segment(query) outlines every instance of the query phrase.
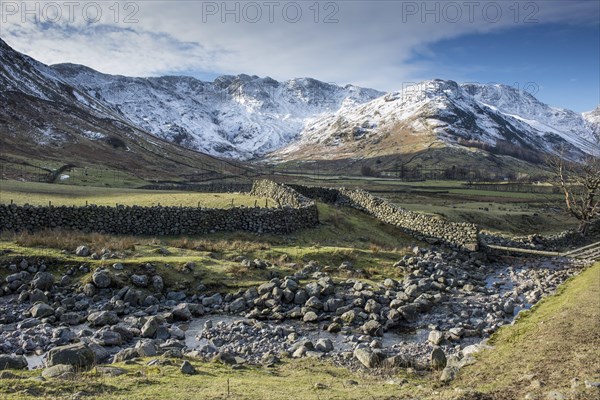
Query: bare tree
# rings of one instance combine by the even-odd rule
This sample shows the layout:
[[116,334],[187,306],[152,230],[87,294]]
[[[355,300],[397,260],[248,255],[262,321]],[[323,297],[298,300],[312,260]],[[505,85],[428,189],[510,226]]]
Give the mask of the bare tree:
[[549,164],[552,169],[555,178],[554,182],[555,186],[559,187],[563,194],[567,211],[580,222],[579,231],[582,235],[586,235],[592,221],[600,216],[600,157],[588,156],[582,163],[574,163],[565,160],[562,153],[549,159]]

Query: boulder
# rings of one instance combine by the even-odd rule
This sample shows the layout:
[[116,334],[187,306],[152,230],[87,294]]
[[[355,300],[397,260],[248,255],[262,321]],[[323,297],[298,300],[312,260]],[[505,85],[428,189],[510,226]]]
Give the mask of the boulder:
[[413,304],[408,304],[406,305],[398,308],[398,310],[407,322],[414,322],[417,320],[418,316],[418,312],[417,307]]
[[316,342],[315,347],[316,350],[322,352],[327,353],[333,351],[334,347],[333,344],[330,339],[325,339],[321,338]]
[[63,313],[60,317],[60,321],[68,325],[77,325],[81,323],[85,318],[85,317],[80,314],[76,312],[65,312],[67,313]]
[[78,368],[87,368],[93,365],[95,361],[95,356],[93,351],[88,346],[83,343],[77,343],[70,345],[62,346],[51,349],[47,354],[46,359],[46,365],[48,367],[61,364],[71,365]]
[[161,323],[161,321],[159,317],[154,316],[149,318],[148,319],[142,327],[140,333],[142,337],[147,338],[153,338],[159,327]]
[[432,344],[434,345],[438,345],[444,340],[444,336],[443,332],[437,330],[433,330],[429,333],[428,337],[428,341]]
[[135,274],[131,276],[131,281],[134,286],[143,288],[148,287],[149,283],[149,279],[147,275],[143,275]]
[[75,370],[72,365],[64,364],[59,364],[46,368],[42,372],[42,377],[49,379],[54,378],[67,379],[72,379],[75,375]]
[[361,330],[366,334],[372,336],[383,336],[383,329],[382,325],[378,322],[374,320],[370,320],[361,326]]
[[164,282],[162,277],[158,275],[154,275],[152,278],[152,286],[155,291],[156,292],[161,293],[164,288]]
[[101,288],[108,288],[111,284],[112,280],[110,274],[105,270],[99,270],[94,273],[94,275],[93,273],[92,280],[96,287]]
[[443,350],[439,347],[435,347],[430,355],[430,359],[431,367],[434,369],[441,369],[445,368],[447,363],[447,359],[445,354]]
[[113,325],[118,323],[120,319],[116,313],[112,311],[97,311],[99,312],[94,312],[88,315],[87,319],[91,326],[100,327],[98,326]]
[[33,318],[43,318],[51,316],[54,314],[54,308],[44,303],[38,303],[31,307],[30,312]]
[[99,330],[94,336],[95,341],[102,346],[115,346],[123,344],[123,339],[122,335],[118,332],[111,330]]
[[446,383],[450,382],[455,379],[455,378],[458,373],[458,368],[452,366],[448,366],[444,368],[440,377],[440,381]]
[[226,365],[233,365],[237,363],[236,357],[232,354],[227,352],[219,352],[214,358],[214,360]]
[[312,296],[306,301],[305,306],[306,307],[312,308],[318,310],[324,309],[323,308],[323,304],[316,296]]
[[188,375],[192,375],[196,373],[196,369],[192,366],[190,362],[186,360],[186,361],[183,362],[180,368],[181,373]]
[[380,366],[383,359],[383,355],[378,352],[374,352],[368,348],[356,348],[353,354],[356,359],[363,365],[368,368],[375,368]]
[[120,351],[114,355],[113,362],[115,363],[133,359],[139,357],[138,349],[132,348],[127,348]]
[[219,304],[222,302],[222,297],[220,293],[217,293],[209,297],[204,297],[202,300],[202,305],[206,307],[207,307]]
[[76,247],[75,253],[76,255],[81,257],[85,257],[89,256],[90,252],[88,247],[83,245]]
[[247,307],[245,299],[242,297],[239,298],[230,303],[229,308],[230,312],[233,313],[238,313],[245,310]]
[[311,311],[308,312],[304,314],[303,321],[306,322],[315,322],[318,320],[318,316],[315,312]]
[[0,355],[0,370],[11,369],[23,369],[27,368],[27,361],[24,356],[10,355]]
[[32,287],[43,291],[51,289],[54,283],[54,279],[53,275],[47,272],[37,272],[34,278],[31,282]]
[[187,321],[191,319],[192,318],[192,314],[190,309],[187,303],[182,303],[173,308],[172,312],[174,319],[183,321]]

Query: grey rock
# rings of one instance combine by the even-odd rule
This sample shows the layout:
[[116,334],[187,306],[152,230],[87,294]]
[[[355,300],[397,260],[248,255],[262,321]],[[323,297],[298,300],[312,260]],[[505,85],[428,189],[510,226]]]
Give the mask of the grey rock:
[[383,360],[382,366],[385,368],[391,369],[396,368],[406,368],[410,366],[411,366],[411,362],[408,360],[403,356],[399,355],[395,355],[395,356],[388,357]]
[[222,297],[220,293],[217,293],[213,295],[212,296],[203,298],[202,301],[202,305],[206,307],[207,307],[220,304],[222,301]]
[[305,322],[315,322],[318,320],[318,316],[315,312],[311,311],[309,311],[304,315],[303,320]]
[[174,308],[172,312],[173,316],[176,320],[187,321],[191,319],[192,318],[192,314],[190,309],[187,303],[183,303],[178,305]]
[[341,318],[345,324],[350,324],[356,319],[356,315],[354,311],[352,310],[346,312],[341,315]]
[[97,311],[99,312],[94,312],[88,315],[87,319],[91,326],[98,327],[108,325],[113,325],[118,323],[120,319],[116,313],[112,311]]
[[196,373],[197,372],[195,368],[192,366],[190,362],[186,360],[186,361],[183,362],[180,368],[181,373],[188,375],[192,375]]
[[356,348],[353,353],[354,357],[363,365],[368,368],[375,368],[380,366],[383,360],[383,355],[378,352],[374,352],[368,348]]
[[428,341],[434,345],[438,345],[444,340],[444,336],[443,332],[437,330],[433,330],[429,333],[428,337]]
[[113,359],[113,363],[121,362],[133,359],[139,357],[138,349],[132,348],[127,348],[122,350],[115,354]]
[[38,272],[34,277],[34,278],[31,282],[32,286],[36,289],[47,290],[51,289],[54,283],[54,279],[53,275],[47,272]]
[[42,377],[49,379],[55,378],[66,379],[72,379],[75,375],[75,370],[72,365],[64,364],[58,364],[45,368],[42,372]]
[[305,304],[309,297],[308,293],[304,290],[301,289],[296,292],[294,299],[294,303],[297,304]]
[[63,313],[60,317],[60,321],[68,325],[77,325],[81,323],[85,318],[80,314],[76,312],[65,312],[67,313]]
[[51,349],[47,354],[46,359],[46,364],[48,367],[60,364],[65,364],[74,366],[78,368],[87,368],[94,364],[95,360],[95,354],[88,346],[83,343],[77,343],[70,345],[62,346]]
[[131,276],[131,281],[134,286],[143,288],[148,287],[149,283],[149,279],[147,275],[143,275],[135,274]]
[[105,270],[97,270],[92,276],[92,280],[95,285],[99,288],[108,288],[111,284],[112,280],[110,274]]
[[37,318],[26,318],[17,324],[17,328],[20,329],[25,329],[34,327],[40,324],[42,322]]
[[86,257],[90,255],[90,252],[88,247],[83,245],[76,247],[75,254],[78,256],[82,257]]
[[44,292],[42,290],[38,289],[34,289],[29,292],[29,301],[33,304],[38,303],[36,302],[48,303],[48,298]]
[[417,308],[414,304],[409,304],[398,308],[398,310],[402,315],[406,321],[410,322],[414,322],[416,321],[418,317],[418,313]]
[[325,339],[321,338],[316,342],[315,347],[316,350],[321,352],[328,353],[334,350],[333,342],[329,339]]
[[13,369],[23,369],[27,368],[27,361],[24,356],[10,355],[6,355],[0,354],[0,370]]
[[305,306],[311,308],[318,310],[324,309],[323,308],[323,304],[316,296],[312,296],[306,301]]
[[135,347],[140,357],[151,357],[156,355],[157,354],[157,350],[155,345],[154,345],[153,341],[149,340],[142,340],[137,343]]
[[54,308],[44,303],[38,303],[31,307],[30,312],[33,318],[43,318],[48,317],[54,315]]
[[214,360],[226,365],[233,365],[237,363],[236,357],[232,354],[228,352],[219,352],[214,358]]
[[431,367],[434,369],[442,369],[446,367],[447,361],[446,356],[444,352],[440,347],[435,347],[437,348],[434,348],[430,355],[430,359]]
[[142,337],[147,338],[153,338],[158,329],[161,324],[161,321],[159,317],[153,316],[146,321],[142,327],[140,332]]
[[383,336],[383,329],[382,325],[378,322],[374,320],[370,320],[361,326],[361,330],[366,334],[372,336]]
[[154,275],[152,278],[152,286],[155,291],[159,293],[163,291],[164,287],[164,282],[162,277],[158,275]]
[[450,382],[455,379],[458,373],[458,368],[452,366],[448,366],[444,368],[440,377],[440,381],[446,383]]
[[99,330],[94,336],[95,341],[102,346],[115,346],[123,344],[123,339],[120,333],[112,330]]
[[245,310],[247,308],[246,301],[243,297],[241,297],[237,299],[230,303],[229,308],[231,313],[238,313]]
[[82,290],[85,295],[89,297],[93,297],[96,293],[96,286],[92,283],[88,283],[83,286]]

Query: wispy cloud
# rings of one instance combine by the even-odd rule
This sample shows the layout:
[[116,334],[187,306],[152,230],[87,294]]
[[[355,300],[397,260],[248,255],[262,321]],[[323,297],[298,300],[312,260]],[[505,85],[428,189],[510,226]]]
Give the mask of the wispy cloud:
[[[592,1],[576,1],[470,2],[478,6],[464,7],[469,2],[419,1],[255,2],[160,1],[136,2],[101,2],[101,15],[94,22],[95,8],[89,8],[87,17],[82,11],[88,2],[80,2],[74,19],[49,22],[40,9],[37,23],[23,17],[22,10],[15,11],[14,6],[21,8],[23,3],[1,1],[0,6],[3,12],[0,34],[11,46],[46,63],[71,62],[84,64],[106,73],[141,76],[194,71],[199,74],[205,71],[267,75],[280,79],[302,76],[312,76],[325,81],[341,83],[354,83],[386,90],[396,89],[401,82],[418,79],[433,67],[430,63],[418,60],[414,54],[427,54],[431,44],[463,35],[499,31],[534,24],[598,24],[598,4]],[[35,9],[34,2],[28,2],[30,9]]]

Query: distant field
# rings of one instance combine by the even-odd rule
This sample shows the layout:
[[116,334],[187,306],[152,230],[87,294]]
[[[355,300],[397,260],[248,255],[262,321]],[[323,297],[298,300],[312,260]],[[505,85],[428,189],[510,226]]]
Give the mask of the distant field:
[[154,206],[158,205],[169,206],[180,206],[218,208],[228,208],[232,206],[262,206],[274,206],[272,200],[243,194],[225,193],[207,193],[145,190],[96,187],[86,186],[60,185],[34,182],[0,181],[0,204],[8,204],[12,201],[16,204],[47,205],[50,201],[54,206],[67,205],[79,206],[89,204],[112,206],[116,204],[125,205]]

